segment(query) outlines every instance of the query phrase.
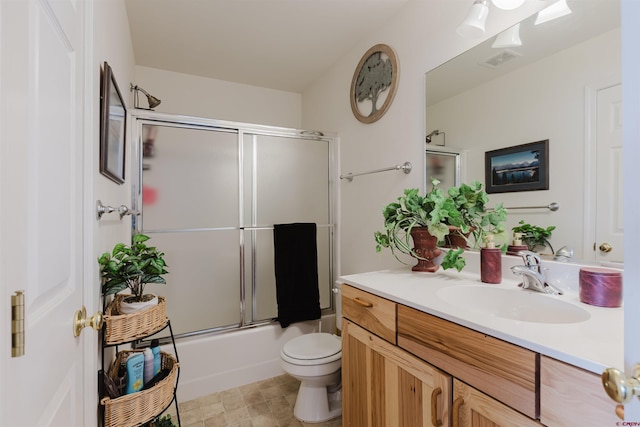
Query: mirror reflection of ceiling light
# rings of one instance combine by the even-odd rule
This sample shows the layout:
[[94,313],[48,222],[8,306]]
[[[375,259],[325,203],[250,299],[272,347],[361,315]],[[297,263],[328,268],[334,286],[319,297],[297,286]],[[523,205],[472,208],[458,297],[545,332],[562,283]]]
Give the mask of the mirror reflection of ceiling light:
[[558,0],[557,2],[542,10],[538,13],[534,25],[539,25],[544,23],[561,17],[570,14],[572,12],[568,5],[566,0]]
[[504,48],[521,46],[522,42],[520,38],[520,23],[519,23],[498,34],[491,48]]
[[492,2],[497,8],[505,10],[512,10],[517,8],[523,5],[525,1],[526,0],[492,0]]
[[464,37],[469,37],[474,38],[481,37],[485,31],[485,25],[488,15],[488,0],[475,0],[467,16],[460,26],[456,30],[458,34]]

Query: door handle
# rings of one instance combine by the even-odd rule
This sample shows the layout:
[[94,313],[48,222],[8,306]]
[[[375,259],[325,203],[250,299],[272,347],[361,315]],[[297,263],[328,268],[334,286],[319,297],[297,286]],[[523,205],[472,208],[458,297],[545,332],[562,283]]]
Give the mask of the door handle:
[[620,419],[624,419],[624,404],[630,402],[634,396],[640,396],[640,364],[635,364],[633,375],[630,379],[622,372],[615,368],[607,368],[602,374],[602,384],[609,397],[616,402],[623,405],[617,405],[615,410],[616,414]]
[[613,249],[613,248],[610,244],[605,242],[606,243],[602,243],[599,247],[599,250],[602,252],[607,253],[611,252]]
[[74,315],[73,330],[74,337],[78,337],[84,327],[91,327],[98,332],[102,328],[103,322],[103,312],[98,311],[88,319],[86,313],[86,308],[83,306],[81,310],[77,310]]

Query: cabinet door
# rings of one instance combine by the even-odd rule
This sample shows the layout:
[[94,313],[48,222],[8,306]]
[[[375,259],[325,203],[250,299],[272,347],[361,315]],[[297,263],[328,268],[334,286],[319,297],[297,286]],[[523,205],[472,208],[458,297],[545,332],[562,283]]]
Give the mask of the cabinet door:
[[343,383],[343,426],[359,427],[368,426],[408,427],[417,426],[449,426],[452,378],[426,363],[351,322],[344,320],[343,325],[343,365],[342,369]]
[[512,409],[483,393],[454,378],[454,399],[452,407],[452,427],[504,427],[508,426],[527,427],[533,426],[540,427],[541,424]]
[[548,426],[581,425],[615,426],[620,421],[615,414],[615,403],[607,395],[603,389],[600,375],[572,366],[545,356],[541,358],[541,421]]

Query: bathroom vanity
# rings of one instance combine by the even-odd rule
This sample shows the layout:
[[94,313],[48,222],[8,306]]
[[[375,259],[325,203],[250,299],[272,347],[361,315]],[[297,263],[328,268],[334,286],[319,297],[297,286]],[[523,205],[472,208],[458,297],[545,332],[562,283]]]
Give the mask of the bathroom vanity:
[[520,289],[516,280],[504,280],[499,286],[481,283],[477,275],[453,272],[433,273],[413,273],[409,268],[341,276],[343,331],[343,426],[521,426],[616,425],[615,404],[607,396],[601,384],[600,374],[606,367],[622,365],[622,309],[595,307],[580,303],[577,292],[566,292],[561,296],[546,295]]

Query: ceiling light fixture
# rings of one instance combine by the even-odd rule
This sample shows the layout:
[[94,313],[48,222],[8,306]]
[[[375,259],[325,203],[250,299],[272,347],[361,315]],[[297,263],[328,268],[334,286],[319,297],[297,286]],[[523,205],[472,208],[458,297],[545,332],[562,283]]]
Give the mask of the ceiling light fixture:
[[573,13],[569,7],[566,0],[560,0],[555,3],[539,12],[533,25],[539,25],[544,23],[561,17]]
[[477,38],[482,36],[485,31],[485,25],[489,10],[488,5],[488,0],[475,0],[467,16],[460,26],[457,29],[457,33],[462,36],[465,37]]
[[513,10],[523,5],[525,1],[526,0],[492,0],[492,3],[498,8],[504,10]]
[[522,42],[520,38],[520,23],[519,23],[498,34],[491,48],[502,48],[517,47],[522,45]]
[[150,94],[142,88],[136,85],[130,84],[130,91],[134,91],[134,108],[139,108],[139,96],[138,92],[142,92],[147,98],[150,111],[151,110],[161,104],[161,100],[157,98]]

